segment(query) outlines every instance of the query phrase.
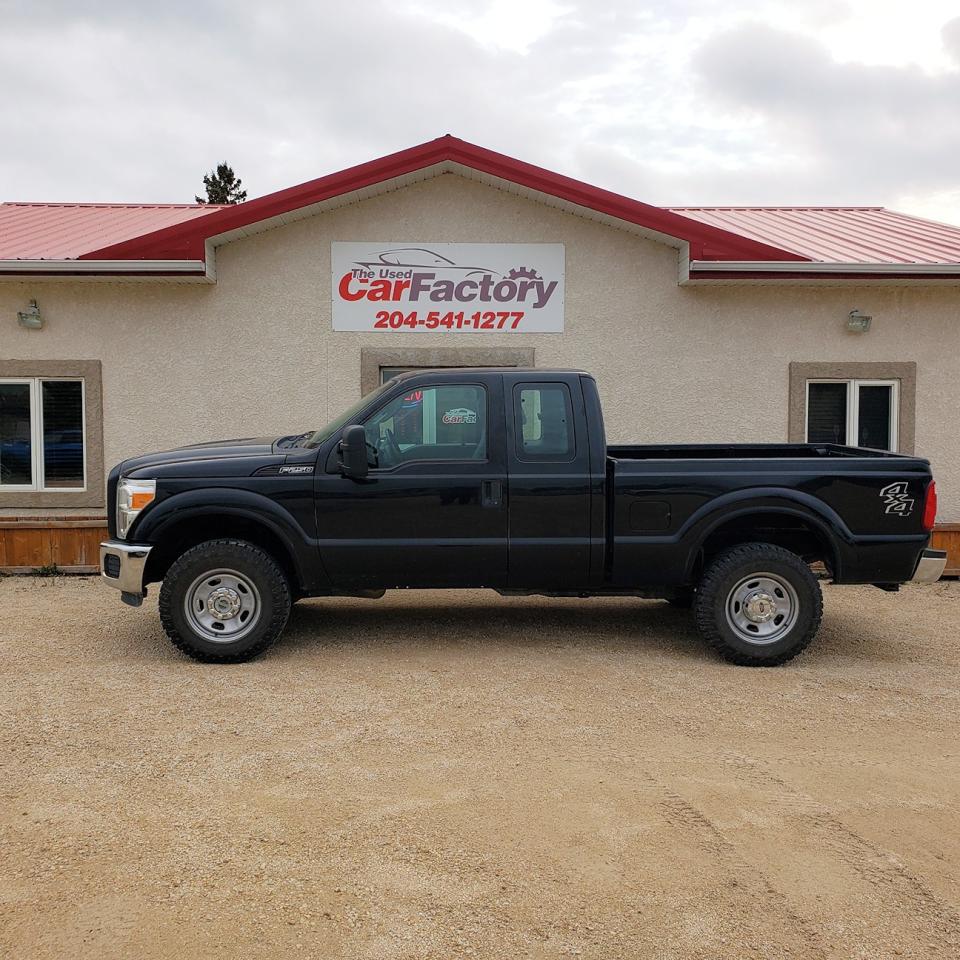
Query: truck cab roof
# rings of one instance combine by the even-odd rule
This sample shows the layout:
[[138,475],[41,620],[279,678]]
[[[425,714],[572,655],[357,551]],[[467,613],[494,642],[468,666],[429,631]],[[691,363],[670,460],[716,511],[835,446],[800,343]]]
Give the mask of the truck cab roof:
[[593,379],[593,375],[581,369],[524,367],[508,366],[467,366],[459,367],[416,368],[396,375],[390,380],[401,381],[423,375],[436,376],[445,379],[458,379],[463,377],[465,373],[476,374],[517,374],[528,375],[541,379],[556,376],[584,376]]

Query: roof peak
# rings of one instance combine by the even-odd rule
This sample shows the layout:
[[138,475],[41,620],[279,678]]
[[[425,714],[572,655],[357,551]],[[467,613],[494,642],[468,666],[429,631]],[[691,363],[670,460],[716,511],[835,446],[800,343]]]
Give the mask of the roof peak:
[[436,139],[245,202],[213,211],[211,216],[194,217],[191,223],[179,223],[85,253],[83,259],[204,259],[207,240],[247,233],[258,225],[263,229],[301,211],[319,210],[345,196],[369,195],[390,189],[391,183],[403,183],[464,169],[495,184],[506,183],[559,206],[579,208],[598,218],[624,221],[648,235],[688,244],[693,258],[803,260],[802,256],[713,225],[701,223],[665,208],[644,203],[445,134]]

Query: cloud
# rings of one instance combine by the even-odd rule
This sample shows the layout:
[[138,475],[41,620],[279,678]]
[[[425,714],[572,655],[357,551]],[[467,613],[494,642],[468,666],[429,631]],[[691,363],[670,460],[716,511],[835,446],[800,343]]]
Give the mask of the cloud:
[[531,140],[547,147],[563,136],[549,121],[557,77],[533,70],[522,56],[485,48],[457,29],[410,15],[391,3],[323,4],[303,2],[282,8],[202,3],[155,19],[143,17],[143,6],[122,4],[95,20],[71,4],[38,4],[36,16],[19,16],[0,38],[0,87],[19,91],[0,108],[5,145],[0,156],[0,185],[25,184],[29,197],[97,199],[188,199],[204,170],[226,157],[253,190],[253,195],[316,176],[451,131],[520,153]]
[[960,16],[949,21],[942,27],[941,34],[944,46],[955,63],[960,64]]
[[859,24],[876,30],[875,0],[820,0],[799,6],[789,0],[757,0],[749,6],[760,22],[747,22],[723,0],[537,0],[521,5],[503,0],[356,0],[348,4],[297,0],[269,5],[240,0],[171,0],[163,4],[0,0],[0,89],[0,199],[190,201],[204,172],[223,159],[231,163],[253,197],[450,132],[541,165],[653,203],[895,202],[901,196],[921,205],[960,195],[960,176],[953,171],[960,140],[954,107],[960,92],[960,18],[912,15],[909,47],[925,63],[933,44],[942,60],[936,69],[898,63],[856,63],[861,51],[848,45]]
[[837,201],[862,202],[919,189],[940,190],[956,184],[960,133],[955,105],[960,101],[960,72],[929,74],[916,67],[876,66],[835,60],[814,40],[761,25],[745,25],[710,39],[692,60],[703,94],[713,105],[727,111],[732,123],[758,122],[757,134],[801,159],[806,171],[798,172],[805,187]]

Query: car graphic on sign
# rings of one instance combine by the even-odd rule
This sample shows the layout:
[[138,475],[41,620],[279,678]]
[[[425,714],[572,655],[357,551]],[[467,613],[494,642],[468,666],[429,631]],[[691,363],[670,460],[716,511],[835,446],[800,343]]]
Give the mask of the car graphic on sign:
[[475,411],[465,408],[456,408],[445,412],[442,417],[443,424],[475,424],[477,421],[477,415]]
[[501,274],[486,267],[458,265],[453,261],[427,248],[407,247],[387,250],[374,255],[379,259],[353,262],[368,269],[383,267],[410,268],[415,267],[427,267],[438,270],[466,271],[468,275],[472,273],[487,273],[501,277]]

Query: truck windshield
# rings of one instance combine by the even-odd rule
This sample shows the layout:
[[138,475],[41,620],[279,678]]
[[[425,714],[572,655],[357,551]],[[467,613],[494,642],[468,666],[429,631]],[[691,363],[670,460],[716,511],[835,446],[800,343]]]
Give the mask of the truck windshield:
[[311,433],[301,442],[301,446],[309,448],[317,447],[352,423],[356,423],[359,413],[392,386],[392,381],[388,381],[376,390],[366,395],[325,426]]

